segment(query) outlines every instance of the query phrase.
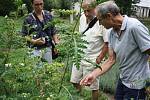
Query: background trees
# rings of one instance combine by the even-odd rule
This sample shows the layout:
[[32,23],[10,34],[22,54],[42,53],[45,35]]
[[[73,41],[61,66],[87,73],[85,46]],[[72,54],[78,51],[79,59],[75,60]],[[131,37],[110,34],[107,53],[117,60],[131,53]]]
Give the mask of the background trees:
[[[32,10],[31,0],[5,0],[5,2],[2,0],[0,0],[0,16],[4,16],[9,14],[12,10],[13,11],[17,10],[20,5],[22,4],[26,4],[28,11],[29,12],[33,11]],[[50,10],[53,9],[64,9],[66,10],[71,8],[71,6],[74,2],[81,1],[79,0],[44,0],[45,4],[44,6],[46,10],[52,11]],[[134,12],[132,10],[132,5],[134,2],[135,4],[137,0],[114,0],[120,8],[121,9],[121,13],[124,14],[130,15]],[[98,3],[104,2],[105,1],[109,1],[107,0],[97,0]]]
[[121,13],[121,14],[125,14],[129,16],[132,14],[133,14],[132,5],[134,2],[131,0],[115,0],[116,4],[120,7]]
[[7,0],[3,1],[5,0],[0,0],[0,16],[4,16],[9,14],[10,12],[16,10],[17,6],[15,4],[15,0]]
[[[121,14],[125,14],[129,16],[133,13],[132,4],[137,2],[140,0],[114,0],[119,7],[120,7],[121,13]],[[97,0],[98,3],[101,3],[107,1],[109,0]]]
[[[27,4],[26,5],[28,12],[28,13],[32,11],[32,7],[31,0],[4,0],[6,1],[0,0],[0,16],[10,15],[8,14],[13,11],[17,11],[17,10],[19,7],[20,6],[23,4]],[[70,9],[72,2],[76,2],[73,0],[44,0],[45,4],[44,6],[46,10],[52,11],[50,10],[52,9]]]

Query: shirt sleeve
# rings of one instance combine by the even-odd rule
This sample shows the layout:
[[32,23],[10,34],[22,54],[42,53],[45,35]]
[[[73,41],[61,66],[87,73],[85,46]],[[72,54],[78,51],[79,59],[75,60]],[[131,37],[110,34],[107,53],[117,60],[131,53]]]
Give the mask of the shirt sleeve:
[[109,36],[108,38],[109,33],[109,29],[108,31],[105,27],[104,29],[104,26],[102,26],[102,33],[104,42],[108,42],[108,41]]
[[112,28],[107,31],[109,31],[108,34],[108,47],[112,49],[113,49],[112,38],[113,37],[112,34]]
[[148,28],[147,28],[142,24],[138,24],[140,25],[135,25],[131,28],[131,32],[133,36],[133,37],[135,40],[136,44],[137,44],[141,51],[142,52],[146,51],[146,50],[150,49],[150,36]]

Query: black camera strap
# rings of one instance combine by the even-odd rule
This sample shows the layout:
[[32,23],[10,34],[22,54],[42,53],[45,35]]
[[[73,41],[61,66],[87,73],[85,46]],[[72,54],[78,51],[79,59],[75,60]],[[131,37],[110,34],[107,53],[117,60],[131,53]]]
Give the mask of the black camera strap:
[[[44,25],[37,16],[35,12],[33,12],[33,16],[34,16],[37,22],[39,22],[42,27],[43,30],[44,26]],[[44,24],[45,22],[44,14],[42,12],[43,18]]]
[[81,33],[84,34],[87,30],[88,32],[89,28],[92,28],[98,20],[96,16],[95,18],[93,18],[91,22],[89,24],[85,31]]

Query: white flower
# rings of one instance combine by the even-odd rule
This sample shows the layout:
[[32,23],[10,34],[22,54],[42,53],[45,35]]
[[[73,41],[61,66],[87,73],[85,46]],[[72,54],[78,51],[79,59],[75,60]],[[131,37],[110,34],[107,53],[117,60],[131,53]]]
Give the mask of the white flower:
[[18,63],[22,66],[25,66],[25,64],[23,63]]
[[51,97],[53,97],[52,93],[50,96]]
[[50,100],[49,96],[47,99],[48,100]]
[[33,27],[34,29],[37,28],[37,25],[33,25],[32,29]]
[[22,8],[26,8],[26,4],[22,4]]
[[5,67],[11,67],[11,63],[7,63],[9,64],[5,64]]
[[6,14],[4,18],[8,18],[8,16]]

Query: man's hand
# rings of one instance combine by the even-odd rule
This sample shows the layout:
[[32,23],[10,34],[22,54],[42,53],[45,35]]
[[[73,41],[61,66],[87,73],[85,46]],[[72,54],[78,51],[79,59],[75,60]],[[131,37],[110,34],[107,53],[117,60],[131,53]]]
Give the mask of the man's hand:
[[87,75],[80,81],[80,85],[90,86],[95,80],[96,78],[94,74],[95,73],[91,73]]
[[104,58],[99,55],[96,59],[96,63],[99,64],[100,64],[100,63],[102,60]]

